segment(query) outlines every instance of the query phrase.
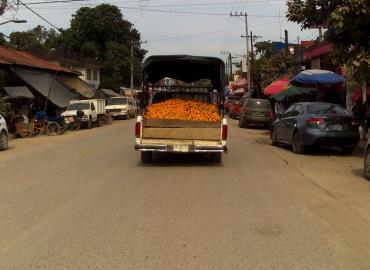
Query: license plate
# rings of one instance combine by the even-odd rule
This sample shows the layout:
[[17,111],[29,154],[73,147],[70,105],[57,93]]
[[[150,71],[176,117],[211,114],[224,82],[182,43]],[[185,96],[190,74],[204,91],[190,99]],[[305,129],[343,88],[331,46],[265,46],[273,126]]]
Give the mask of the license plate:
[[173,151],[176,152],[189,152],[189,146],[187,145],[174,145],[173,147]]
[[343,126],[339,124],[332,124],[334,125],[329,125],[327,128],[328,131],[343,131]]

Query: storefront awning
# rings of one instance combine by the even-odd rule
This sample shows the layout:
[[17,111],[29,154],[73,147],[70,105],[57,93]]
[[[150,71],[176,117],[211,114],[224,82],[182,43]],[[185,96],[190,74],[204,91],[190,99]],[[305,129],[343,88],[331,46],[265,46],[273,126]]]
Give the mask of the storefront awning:
[[34,96],[26,86],[17,86],[15,87],[3,87],[3,88],[9,97],[9,98],[13,99],[20,98],[33,99],[34,97]]
[[23,80],[32,87],[45,97],[48,97],[50,102],[59,107],[64,108],[68,106],[70,100],[78,99],[78,96],[70,91],[70,90],[61,83],[55,79],[55,75],[47,72],[32,69],[28,69],[17,67],[10,67],[11,70]]
[[94,96],[95,92],[89,85],[89,84],[80,78],[75,76],[63,75],[59,75],[58,74],[57,79],[69,87],[73,89],[77,92],[84,97],[88,98],[92,98]]

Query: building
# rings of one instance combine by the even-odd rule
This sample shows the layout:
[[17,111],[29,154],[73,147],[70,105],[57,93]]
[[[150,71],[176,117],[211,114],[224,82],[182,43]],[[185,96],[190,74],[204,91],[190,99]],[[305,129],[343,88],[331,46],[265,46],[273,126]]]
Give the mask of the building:
[[55,63],[70,70],[80,73],[80,78],[89,84],[89,86],[95,90],[99,88],[101,80],[101,71],[103,64],[95,59],[88,57],[84,57],[76,53],[67,52],[63,51],[49,51],[49,52],[37,55],[47,60]]

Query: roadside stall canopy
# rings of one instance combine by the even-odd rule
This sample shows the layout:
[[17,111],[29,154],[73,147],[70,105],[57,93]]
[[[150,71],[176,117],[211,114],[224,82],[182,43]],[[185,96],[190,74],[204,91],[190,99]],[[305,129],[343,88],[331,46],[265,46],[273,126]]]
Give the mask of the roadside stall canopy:
[[148,57],[143,64],[143,79],[144,83],[149,83],[154,84],[166,77],[183,81],[184,82],[191,83],[203,79],[207,79],[211,80],[213,89],[217,89],[220,93],[224,91],[225,67],[224,63],[221,59],[213,57],[194,56],[186,55],[159,55]]
[[292,84],[301,85],[308,85],[327,84],[336,84],[345,83],[346,79],[342,76],[336,73],[330,71],[324,70],[307,70],[300,73],[295,77],[293,79],[291,82]]
[[24,81],[31,86],[42,95],[47,98],[55,105],[61,108],[67,107],[70,101],[78,98],[78,96],[70,91],[70,90],[57,80],[55,79],[55,75],[50,73],[33,69],[27,69],[14,66],[9,68]]
[[297,96],[314,92],[317,89],[313,88],[299,87],[295,86],[291,86],[285,90],[270,97],[270,99],[280,102],[284,100],[289,97],[296,96]]
[[17,86],[13,87],[3,87],[3,88],[11,100],[12,99],[23,98],[30,99],[34,99],[34,96],[26,86]]
[[278,80],[273,82],[264,89],[264,95],[269,96],[274,95],[283,91],[288,88],[289,83],[289,79],[285,78]]
[[94,96],[95,92],[89,85],[89,84],[80,78],[76,76],[66,75],[58,75],[57,78],[57,80],[61,81],[63,83],[67,86],[73,89],[78,92],[78,93],[84,97],[88,98],[92,98]]
[[248,84],[248,81],[245,79],[243,79],[236,82],[237,83],[233,83],[232,82],[231,87],[232,90],[243,89],[247,88]]

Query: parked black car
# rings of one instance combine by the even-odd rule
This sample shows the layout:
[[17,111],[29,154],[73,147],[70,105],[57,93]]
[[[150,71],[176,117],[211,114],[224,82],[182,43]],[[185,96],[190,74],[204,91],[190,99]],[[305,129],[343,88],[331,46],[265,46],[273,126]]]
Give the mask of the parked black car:
[[251,124],[263,125],[264,126],[270,128],[273,118],[273,114],[271,104],[269,100],[263,99],[247,98],[243,103],[239,118],[239,127],[243,128]]
[[323,146],[341,147],[344,153],[349,154],[353,152],[359,141],[358,122],[342,107],[336,104],[313,102],[307,103],[297,103],[288,108],[283,115],[279,116],[277,120],[272,124],[271,131],[271,135],[272,145],[276,146],[280,143],[292,144],[293,152],[300,154],[304,153],[307,147],[312,145]]

